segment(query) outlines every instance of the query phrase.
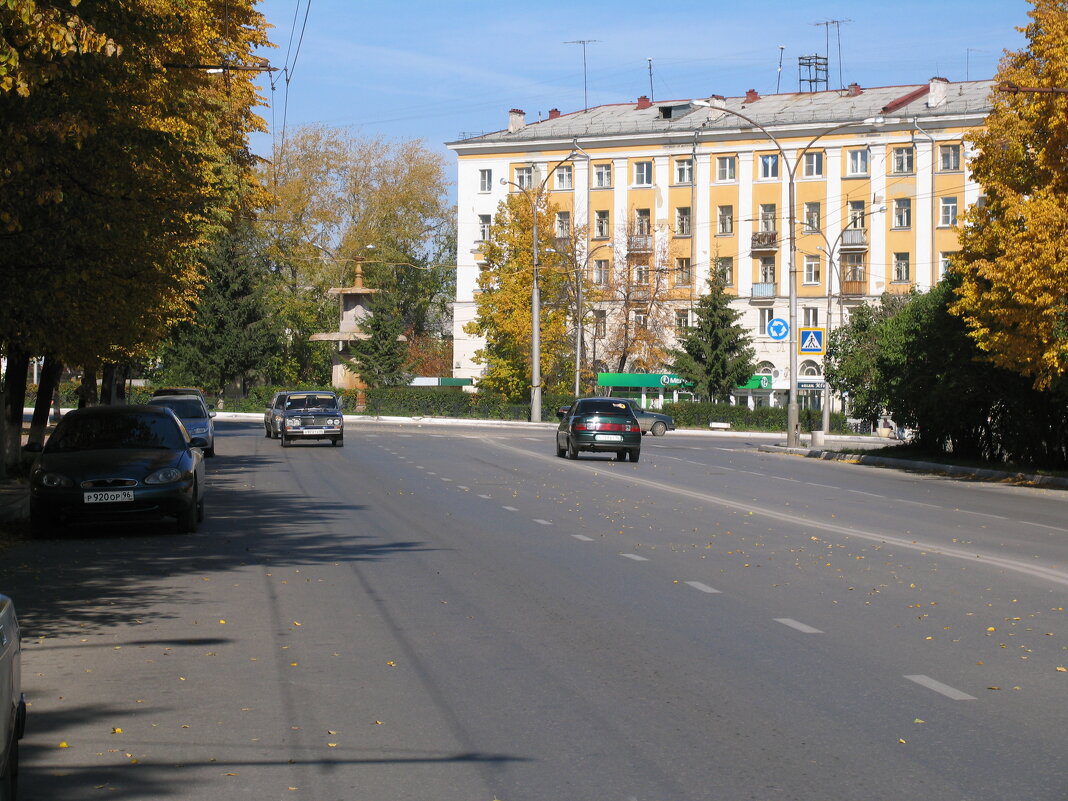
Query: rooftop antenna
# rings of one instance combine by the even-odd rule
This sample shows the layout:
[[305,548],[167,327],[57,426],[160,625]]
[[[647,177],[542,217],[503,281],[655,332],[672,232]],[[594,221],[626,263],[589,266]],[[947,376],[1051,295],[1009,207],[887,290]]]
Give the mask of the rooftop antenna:
[[840,88],[844,88],[844,83],[842,67],[841,39],[840,30],[840,25],[852,22],[850,19],[833,19],[815,23],[813,25],[825,27],[825,52],[829,61],[829,30],[831,25],[834,25],[836,29],[839,69],[839,78]]
[[782,68],[783,58],[785,46],[781,45],[779,47],[780,53],[777,74],[776,94],[778,94],[780,90]]
[[578,44],[582,46],[583,58],[584,97],[584,110],[588,110],[589,106],[588,102],[587,81],[587,68],[586,49],[588,44],[598,42],[601,40],[594,40],[584,39],[582,40],[575,40],[563,42],[569,44]]
[[649,84],[650,88],[649,93],[649,98],[651,102],[654,96],[653,87],[653,60],[650,56],[647,60],[649,79]]

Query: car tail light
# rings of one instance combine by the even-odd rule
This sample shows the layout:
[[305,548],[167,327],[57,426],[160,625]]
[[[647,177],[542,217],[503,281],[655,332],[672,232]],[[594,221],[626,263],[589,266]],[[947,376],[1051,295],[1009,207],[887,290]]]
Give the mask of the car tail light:
[[573,428],[577,431],[582,431],[589,430],[588,426],[584,423],[576,423]]

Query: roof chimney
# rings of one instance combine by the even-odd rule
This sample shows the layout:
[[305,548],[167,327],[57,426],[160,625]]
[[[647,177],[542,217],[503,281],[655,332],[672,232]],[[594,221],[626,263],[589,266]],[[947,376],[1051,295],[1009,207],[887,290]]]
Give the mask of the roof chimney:
[[548,115],[548,119],[551,120],[559,118],[562,115],[559,109],[554,108],[549,110]]
[[856,97],[862,94],[864,92],[859,85],[855,81],[847,86],[847,97]]
[[512,108],[509,113],[508,133],[515,133],[521,130],[525,127],[525,112],[522,110]]
[[638,98],[636,109],[640,110],[650,108],[652,105],[651,101],[648,96],[643,95]]
[[926,104],[928,108],[934,108],[943,105],[946,101],[948,87],[948,83],[947,79],[939,77],[932,77],[929,82],[929,95]]
[[754,89],[750,89],[746,91],[745,102],[747,103],[751,103],[755,102],[760,99],[759,93]]

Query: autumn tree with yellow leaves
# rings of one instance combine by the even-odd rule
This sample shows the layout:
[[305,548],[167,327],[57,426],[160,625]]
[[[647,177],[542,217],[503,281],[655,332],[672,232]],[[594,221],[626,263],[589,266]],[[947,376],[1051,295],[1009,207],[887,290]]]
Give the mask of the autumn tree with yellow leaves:
[[969,165],[987,200],[968,209],[961,233],[962,252],[954,268],[962,280],[953,312],[964,319],[970,334],[985,357],[997,365],[1030,378],[1037,389],[1064,388],[1068,374],[1068,161],[1064,158],[1068,150],[1068,3],[1063,0],[1034,0],[1030,23],[1023,29],[1029,45],[1024,49],[1006,54],[996,75],[993,108],[984,128],[970,136],[979,153]]
[[465,326],[466,333],[484,338],[486,345],[475,353],[474,362],[485,366],[479,382],[480,391],[498,394],[516,404],[530,401],[532,371],[533,205],[528,198],[535,198],[539,235],[540,346],[543,390],[547,393],[564,393],[573,374],[570,360],[573,350],[569,320],[574,314],[569,290],[575,272],[565,252],[554,247],[555,208],[543,194],[529,195],[515,192],[502,201],[495,216],[490,236],[482,245],[483,268],[478,277],[475,319]]
[[[0,141],[0,345],[10,360],[5,385],[9,421],[21,419],[22,390],[18,373],[29,354],[45,354],[70,364],[89,365],[124,360],[163,339],[174,322],[188,317],[203,277],[199,255],[211,240],[225,231],[236,214],[249,214],[264,202],[254,177],[246,135],[265,126],[253,110],[259,101],[251,69],[262,66],[252,52],[266,43],[265,22],[250,0],[188,0],[177,14],[174,3],[149,0],[123,4],[0,0]],[[225,68],[209,73],[205,64]]]

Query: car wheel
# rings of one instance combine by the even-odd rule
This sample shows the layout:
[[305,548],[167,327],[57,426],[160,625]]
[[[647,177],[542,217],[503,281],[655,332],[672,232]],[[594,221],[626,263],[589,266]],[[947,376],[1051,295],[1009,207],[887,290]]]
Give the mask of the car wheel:
[[333,446],[338,447],[343,446],[343,439],[340,437],[336,437],[331,440]]
[[266,438],[272,438],[272,433],[270,428],[265,424],[264,429]]
[[205,449],[204,453],[206,457],[212,457],[216,456],[214,447],[212,447]]
[[572,439],[568,437],[566,448],[566,455],[568,459],[574,460],[578,458],[578,452],[576,448]]
[[666,424],[662,421],[656,421],[651,428],[651,433],[655,436],[659,437],[664,435],[667,429]]
[[639,461],[640,453],[640,449],[634,448],[629,451],[630,461],[635,463]]
[[284,433],[280,433],[279,437],[281,441],[281,448],[285,448],[289,447],[289,440]]
[[197,486],[194,484],[194,502],[186,509],[182,509],[176,517],[177,531],[180,534],[191,534],[196,532],[198,520],[198,503],[195,498],[197,493]]
[[556,456],[559,458],[563,458],[566,453],[566,449],[560,446],[558,438],[556,441]]
[[616,461],[625,461],[627,457],[627,451],[616,451]]

